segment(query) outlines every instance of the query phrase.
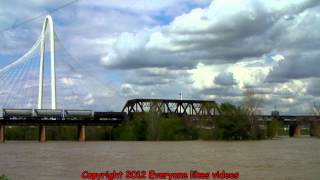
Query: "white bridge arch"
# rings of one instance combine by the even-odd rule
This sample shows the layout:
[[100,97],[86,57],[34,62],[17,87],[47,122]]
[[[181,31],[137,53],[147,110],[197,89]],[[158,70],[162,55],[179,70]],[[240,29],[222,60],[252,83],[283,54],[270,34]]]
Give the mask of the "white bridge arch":
[[50,15],[47,15],[43,24],[43,26],[41,34],[40,59],[39,82],[38,93],[38,104],[37,109],[42,109],[43,108],[42,103],[43,105],[43,89],[44,69],[44,61],[45,49],[46,39],[48,28],[49,25],[49,29],[50,47],[50,51],[51,71],[51,109],[56,109],[56,83],[55,62],[55,47],[54,26],[52,18]]

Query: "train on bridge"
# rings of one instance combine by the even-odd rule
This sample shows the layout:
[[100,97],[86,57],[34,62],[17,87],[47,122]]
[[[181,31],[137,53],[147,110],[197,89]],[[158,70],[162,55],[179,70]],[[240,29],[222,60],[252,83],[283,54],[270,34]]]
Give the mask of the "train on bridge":
[[68,109],[62,110],[64,109],[2,109],[2,113],[0,113],[0,117],[5,120],[91,120],[95,121],[118,120],[123,120],[127,117],[126,113],[122,112],[97,112],[90,110],[84,110]]

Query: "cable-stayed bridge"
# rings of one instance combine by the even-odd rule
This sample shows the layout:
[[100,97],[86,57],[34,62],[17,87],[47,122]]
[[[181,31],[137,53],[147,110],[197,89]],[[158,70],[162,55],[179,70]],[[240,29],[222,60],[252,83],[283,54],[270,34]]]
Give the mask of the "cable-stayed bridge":
[[23,55],[19,58],[13,61],[7,60],[1,62],[2,66],[0,69],[0,107],[5,108],[15,108],[60,109],[72,108],[83,109],[92,109],[95,99],[107,98],[104,94],[107,87],[105,84],[98,81],[93,72],[87,69],[93,63],[80,61],[71,55],[62,44],[55,30],[52,18],[48,15],[45,19],[40,35],[32,47]]
[[55,31],[54,24],[51,16],[46,16],[42,28],[40,35],[32,47],[22,56],[14,61],[10,61],[0,69],[0,106],[2,111],[0,114],[0,143],[5,140],[5,125],[39,126],[39,140],[42,142],[46,141],[45,126],[79,125],[79,141],[85,141],[85,125],[112,125],[120,123],[126,118],[126,114],[121,112],[96,112],[89,110],[94,102],[94,93],[98,94],[104,91],[104,84],[96,81],[96,77],[92,77],[92,74],[84,68],[83,63],[71,56],[63,46]]

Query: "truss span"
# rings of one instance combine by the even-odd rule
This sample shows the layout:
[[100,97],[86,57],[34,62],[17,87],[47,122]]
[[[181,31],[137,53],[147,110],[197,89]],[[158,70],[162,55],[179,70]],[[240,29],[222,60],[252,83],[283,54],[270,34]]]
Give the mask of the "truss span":
[[165,114],[173,113],[182,116],[192,116],[201,117],[208,116],[206,117],[214,116],[218,116],[220,113],[217,103],[214,101],[191,100],[182,100],[162,99],[132,99],[127,101],[122,111],[128,113],[128,114],[140,112],[156,112],[160,113]]

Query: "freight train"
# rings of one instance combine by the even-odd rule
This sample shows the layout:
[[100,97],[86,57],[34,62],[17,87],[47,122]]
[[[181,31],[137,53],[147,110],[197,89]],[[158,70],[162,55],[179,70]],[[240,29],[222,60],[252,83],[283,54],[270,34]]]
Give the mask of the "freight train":
[[123,112],[97,112],[90,110],[84,110],[68,109],[62,110],[64,109],[2,109],[2,113],[0,113],[0,118],[2,114],[2,119],[11,120],[30,120],[28,119],[37,120],[93,120],[97,121],[110,120],[125,120],[127,116],[127,114]]

